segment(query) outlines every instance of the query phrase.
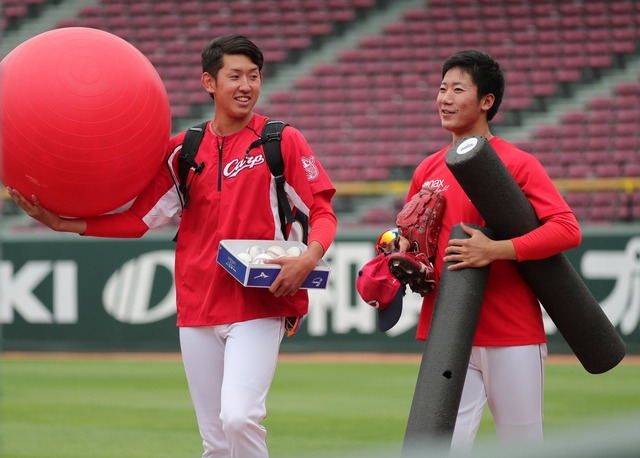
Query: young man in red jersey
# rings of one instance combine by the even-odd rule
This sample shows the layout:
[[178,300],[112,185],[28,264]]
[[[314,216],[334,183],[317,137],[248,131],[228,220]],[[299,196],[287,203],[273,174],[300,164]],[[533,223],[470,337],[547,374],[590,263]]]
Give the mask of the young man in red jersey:
[[177,318],[183,362],[204,448],[203,457],[228,456],[240,458],[267,457],[266,430],[261,424],[266,414],[266,399],[275,371],[280,343],[285,332],[286,317],[304,316],[308,310],[308,294],[299,287],[332,243],[338,225],[330,201],[336,191],[316,156],[301,133],[293,127],[286,127],[282,134],[281,148],[284,162],[287,196],[295,210],[309,216],[308,248],[300,257],[283,257],[270,261],[281,265],[281,271],[269,289],[244,287],[216,262],[218,246],[222,239],[283,240],[275,184],[261,146],[248,151],[248,147],[259,138],[267,118],[252,111],[259,97],[263,78],[263,55],[258,47],[243,36],[230,35],[215,38],[202,51],[202,85],[215,101],[214,116],[208,124],[196,157],[197,163],[206,163],[200,173],[190,175],[189,205],[185,209],[177,185],[177,160],[185,135],[185,131],[171,139],[166,155],[166,164],[128,210],[115,214],[83,219],[65,219],[41,207],[36,196],[32,196],[33,204],[13,189],[8,193],[29,215],[55,230],[99,237],[141,237],[146,231],[166,224],[178,213],[181,217],[175,259],[175,276],[177,299]]
[[[575,247],[581,243],[581,233],[576,218],[537,159],[490,132],[489,123],[497,113],[503,97],[505,82],[500,65],[490,56],[474,49],[455,53],[444,62],[437,102],[442,127],[452,133],[452,143],[424,160],[414,172],[407,200],[425,186],[435,189],[447,200],[434,265],[436,280],[440,278],[444,262],[455,262],[450,270],[491,265],[452,439],[452,450],[464,452],[471,449],[487,401],[494,419],[498,439],[502,442],[541,442],[543,437],[543,367],[547,349],[540,304],[517,270],[515,262],[546,258]],[[463,224],[468,239],[449,239],[452,226],[461,223],[484,225],[484,221],[446,165],[445,156],[451,145],[463,138],[477,135],[486,137],[531,203],[541,223],[538,228],[525,235],[508,240],[491,240],[481,232]],[[437,290],[425,295],[417,332],[417,339],[426,340]],[[408,244],[405,238],[400,244],[404,250]]]

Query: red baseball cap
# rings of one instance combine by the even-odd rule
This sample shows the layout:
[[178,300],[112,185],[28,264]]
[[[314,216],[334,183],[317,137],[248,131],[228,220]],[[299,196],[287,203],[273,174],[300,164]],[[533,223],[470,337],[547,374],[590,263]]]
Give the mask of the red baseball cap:
[[374,258],[362,267],[358,274],[356,282],[356,288],[362,299],[370,305],[374,307],[378,310],[378,326],[380,331],[384,332],[392,328],[398,321],[402,312],[402,299],[404,291],[401,283],[390,271],[386,254],[382,253]]

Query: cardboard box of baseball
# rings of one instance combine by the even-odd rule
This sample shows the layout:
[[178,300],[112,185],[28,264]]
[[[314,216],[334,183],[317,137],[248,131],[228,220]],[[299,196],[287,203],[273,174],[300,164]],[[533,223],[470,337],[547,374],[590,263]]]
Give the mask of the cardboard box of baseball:
[[[238,281],[245,286],[252,287],[268,287],[272,284],[279,272],[281,266],[274,264],[264,264],[263,259],[272,259],[283,256],[298,256],[306,250],[306,246],[302,242],[263,240],[222,240],[218,249],[217,262]],[[326,289],[330,268],[324,260],[320,259],[316,267],[302,284],[301,288],[310,289]]]

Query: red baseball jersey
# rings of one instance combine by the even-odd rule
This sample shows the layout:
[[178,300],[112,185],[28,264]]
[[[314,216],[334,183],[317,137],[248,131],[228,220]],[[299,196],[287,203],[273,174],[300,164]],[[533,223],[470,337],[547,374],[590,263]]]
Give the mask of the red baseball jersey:
[[[508,346],[534,344],[546,342],[540,305],[536,297],[518,272],[515,261],[494,261],[490,267],[488,281],[473,344],[477,346]],[[564,227],[569,227],[570,237],[553,240],[549,237],[522,237],[530,253],[531,246],[537,244],[547,255],[555,254],[575,246],[580,240],[579,226],[569,207],[556,188],[540,163],[534,156],[519,149],[498,137],[494,137],[489,141],[531,203],[539,219],[543,221],[553,221],[556,217]],[[438,281],[443,267],[444,251],[448,243],[452,227],[461,222],[485,226],[486,224],[445,163],[445,157],[451,145],[426,158],[417,168],[409,190],[408,199],[424,185],[439,190],[447,201],[435,259],[435,271]],[[417,339],[426,339],[436,297],[437,289],[425,296],[417,332]],[[514,239],[514,245],[517,253],[521,241]],[[518,254],[519,261],[527,259]],[[536,231],[540,234],[545,235],[545,230]]]
[[[181,218],[175,257],[175,278],[178,314],[177,326],[209,326],[261,318],[305,315],[308,310],[308,296],[306,290],[300,290],[296,295],[276,298],[265,288],[246,288],[237,281],[216,262],[219,243],[224,239],[282,240],[275,184],[261,146],[247,151],[250,144],[258,139],[268,118],[255,114],[247,126],[236,134],[220,137],[211,132],[208,126],[195,159],[205,164],[201,173],[188,176],[193,179],[189,194],[189,205],[183,211],[177,186],[177,158],[182,146],[184,132],[171,139],[168,150],[166,164],[161,167],[153,181],[127,211],[106,217],[88,219],[87,236],[126,237],[139,236],[148,230],[164,225],[181,212]],[[290,202],[300,211],[310,217],[311,229],[308,241],[317,240],[327,249],[335,233],[336,221],[329,201],[336,190],[301,132],[290,126],[284,129],[281,147],[285,168],[285,189]]]

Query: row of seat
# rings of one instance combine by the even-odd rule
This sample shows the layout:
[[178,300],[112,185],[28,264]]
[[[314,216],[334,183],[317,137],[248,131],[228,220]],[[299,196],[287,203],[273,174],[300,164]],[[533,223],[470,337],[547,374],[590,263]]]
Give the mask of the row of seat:
[[[280,0],[241,1],[215,0],[210,1],[192,0],[179,1],[173,0],[144,0],[133,2],[121,0],[102,0],[96,4],[91,1],[80,7],[79,17],[84,18],[102,18],[108,23],[110,18],[125,19],[132,24],[148,24],[156,18],[166,16],[174,19],[191,15],[193,21],[210,25],[227,23],[233,26],[271,23],[275,24],[308,22],[329,24],[333,21],[344,22],[352,21],[359,10],[376,7],[376,0]],[[3,28],[5,28],[9,20],[20,19],[28,15],[29,7],[45,5],[51,0],[3,0],[2,6]],[[207,19],[203,21],[203,14]],[[51,3],[60,3],[56,0]],[[257,9],[261,10],[256,14]]]
[[46,4],[49,0],[3,0],[0,6],[0,32],[7,30],[11,22],[17,22],[28,16],[30,12],[41,7]]
[[[640,13],[632,1],[597,1],[573,4],[570,8],[562,2],[513,0],[497,7],[494,2],[470,2],[459,0],[451,2],[429,2],[427,7],[408,10],[403,21],[386,24],[383,35],[362,37],[358,47],[340,52],[338,62],[318,65],[312,73],[297,79],[294,90],[273,93],[266,105],[267,112],[278,117],[290,117],[308,134],[317,150],[331,157],[336,150],[339,158],[358,156],[355,144],[368,139],[375,143],[390,138],[399,143],[410,142],[426,155],[447,144],[448,136],[440,128],[434,102],[441,77],[440,71],[442,60],[466,44],[481,46],[500,60],[506,73],[507,91],[501,111],[494,122],[499,124],[508,112],[526,110],[534,106],[537,98],[557,96],[566,84],[579,84],[586,71],[612,67],[617,64],[619,55],[632,53],[640,37],[640,27],[636,26]],[[638,145],[634,124],[639,105],[632,103],[629,93],[617,99],[607,132],[610,143],[605,155],[601,145],[603,136],[595,134],[601,126],[594,120],[593,126],[580,126],[580,135],[569,133],[569,126],[549,149],[550,136],[542,135],[528,143],[534,151],[540,151],[554,176],[588,177],[598,173],[610,175],[635,172],[631,157]],[[583,166],[570,165],[576,155],[561,155],[565,150],[586,153],[592,167]],[[348,174],[348,159],[336,159],[334,171],[337,175]],[[570,24],[560,20],[572,13],[581,19]],[[384,161],[370,158],[370,168]],[[491,27],[477,27],[478,22],[485,24],[494,20]],[[371,156],[376,155],[376,145],[370,148]]]
[[[526,112],[545,98],[554,98],[570,87],[596,76],[600,70],[624,65],[624,56],[635,52],[640,36],[640,6],[632,0],[591,0],[587,2],[558,2],[551,0],[508,0],[504,2],[459,0],[428,0],[422,7],[408,9],[401,21],[387,23],[379,35],[364,36],[356,47],[340,52],[336,61],[317,65],[310,73],[298,79],[290,90],[273,92],[256,107],[258,112],[289,121],[303,132],[335,181],[389,179],[399,172],[406,173],[427,155],[447,145],[451,135],[441,129],[435,103],[442,61],[460,48],[479,47],[493,54],[502,63],[507,79],[507,93],[495,123],[500,124],[514,112]],[[312,48],[317,40],[357,21],[360,13],[380,6],[373,0],[263,0],[257,1],[217,0],[105,0],[83,7],[78,16],[60,21],[59,26],[90,26],[108,30],[128,40],[150,58],[166,84],[174,118],[187,117],[192,106],[210,102],[199,81],[199,56],[202,45],[214,35],[230,32],[245,33],[264,49],[267,70]],[[583,111],[567,113],[559,126],[542,126],[520,145],[538,156],[553,177],[640,176],[637,160],[640,142],[636,132],[640,82],[632,81],[617,86],[612,97],[596,97]],[[4,8],[27,4],[22,0],[5,0]]]
[[[640,221],[640,190],[630,193],[623,191],[617,191],[579,192],[573,191],[564,193],[565,199],[571,208],[579,222],[600,225],[608,225],[620,221]],[[402,207],[403,200],[397,200],[393,204],[382,207],[369,207],[361,214],[359,219],[341,222],[342,228],[347,229],[360,229],[364,226],[381,227],[393,227],[398,213]]]
[[[513,142],[520,147],[534,154],[544,165],[551,178],[556,179],[573,178],[577,179],[635,177],[640,177],[640,81],[623,81],[614,86],[610,96],[596,96],[589,100],[582,111],[571,110],[563,114],[560,124],[544,124],[537,127],[530,139]],[[580,192],[565,192],[566,199],[580,221],[601,224],[620,221],[640,220],[640,191],[614,191]],[[364,213],[359,223],[377,226],[389,224],[399,208],[380,208],[372,207]]]
[[[560,83],[578,82],[584,69],[611,67],[615,52],[630,52],[638,38],[640,28],[634,26],[638,15],[630,2],[616,0],[615,7],[592,7],[593,3],[571,8],[546,1],[534,2],[521,0],[508,3],[497,16],[491,3],[474,5],[463,1],[444,4],[429,2],[424,7],[408,10],[403,22],[387,24],[382,35],[363,38],[358,48],[345,51],[331,74],[314,73],[310,77],[316,81],[316,91],[321,87],[332,93],[345,84],[338,76],[370,74],[390,81],[377,83],[374,87],[390,88],[397,83],[397,75],[389,74],[396,65],[403,68],[397,74],[427,76],[420,84],[431,88],[438,87],[440,61],[462,45],[486,44],[490,51],[506,63],[509,92],[515,94],[506,98],[504,110],[531,109],[535,97],[556,95]],[[177,0],[130,2],[123,0],[104,0],[97,4],[84,7],[78,18],[62,21],[60,25],[87,25],[114,31],[130,41],[148,55],[167,84],[176,117],[187,115],[191,103],[205,102],[206,98],[198,85],[185,85],[185,71],[197,74],[199,51],[214,29],[217,33],[245,30],[264,50],[268,66],[284,61],[292,51],[310,48],[316,25],[329,34],[335,22],[354,20],[356,10],[375,7],[373,0],[342,0],[261,2],[262,13],[256,16],[251,10],[252,2]],[[582,19],[572,27],[552,19],[571,15]],[[610,18],[618,27],[599,26],[595,18]],[[425,87],[416,87],[417,77],[413,82],[403,81],[403,87],[416,92]],[[533,14],[534,20],[526,25],[521,21],[525,10]],[[489,27],[480,28],[466,22],[486,20]],[[473,14],[449,14],[454,7],[456,12],[473,10]],[[356,83],[351,88],[362,88],[362,84]],[[337,17],[340,11],[349,13]],[[327,99],[322,93],[317,98]]]
[[102,0],[98,3],[83,6],[76,17],[65,18],[57,23],[59,27],[83,26],[107,30],[127,40],[143,52],[155,66],[167,87],[174,119],[188,116],[192,104],[206,103],[208,99],[198,84],[184,84],[190,80],[198,81],[200,70],[200,53],[204,44],[214,36],[230,33],[241,33],[253,40],[261,47],[265,56],[265,69],[268,70],[312,47],[317,39],[328,36],[354,21],[360,13],[376,7],[376,0],[267,0],[253,1],[217,0],[143,0],[135,3],[125,0]]
[[519,144],[524,149],[530,151],[538,157],[553,178],[591,178],[595,177],[612,178],[623,176],[640,176],[640,81],[622,81],[614,87],[611,96],[597,96],[588,101],[582,111],[572,110],[565,112],[559,124],[543,124],[538,126],[530,139]]
[[[495,27],[485,27],[489,34],[474,32],[474,39],[490,43],[487,48],[502,62],[506,62],[507,94],[501,110],[525,110],[531,108],[536,96],[553,96],[559,92],[559,84],[579,82],[584,75],[584,70],[611,67],[619,54],[635,52],[639,36],[638,17],[640,9],[636,2],[588,2],[577,4],[510,1],[497,5],[493,3],[451,1],[429,1],[432,10],[415,10],[409,14],[415,22],[422,23],[435,17],[445,20],[455,18],[461,28],[491,21]],[[611,97],[596,97],[588,103],[583,111],[572,111],[565,114],[560,125],[545,125],[536,130],[531,139],[521,142],[521,147],[538,155],[552,178],[618,178],[622,176],[640,177],[640,141],[638,125],[640,118],[640,81],[627,81],[616,86]],[[640,192],[601,192],[566,192],[565,196],[580,220],[595,223],[636,220],[640,219]],[[401,203],[392,208],[369,208],[354,225],[369,224],[377,226],[392,225]],[[442,42],[459,43],[451,34],[458,33],[456,28],[441,26],[439,32]],[[385,31],[407,38],[406,26],[391,24]],[[381,47],[385,37],[366,40],[367,47]],[[420,46],[430,39],[412,37],[411,44]],[[439,74],[434,64],[433,84],[438,85]],[[348,61],[357,59],[355,52],[346,56]],[[551,13],[546,20],[535,15]],[[506,10],[512,15],[509,19],[504,19]],[[518,46],[503,45],[509,40]],[[439,52],[440,59],[448,50]],[[468,19],[460,24],[459,17]],[[353,73],[348,68],[344,74]],[[400,43],[396,38],[393,45]]]

